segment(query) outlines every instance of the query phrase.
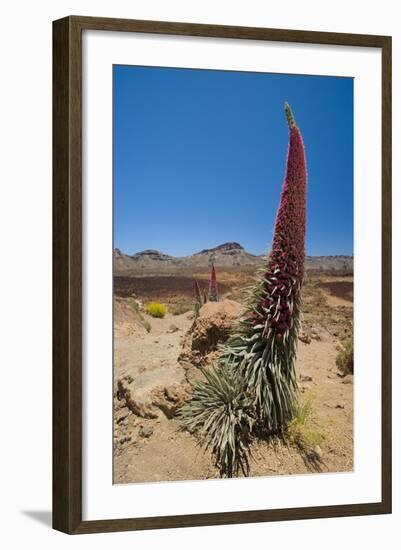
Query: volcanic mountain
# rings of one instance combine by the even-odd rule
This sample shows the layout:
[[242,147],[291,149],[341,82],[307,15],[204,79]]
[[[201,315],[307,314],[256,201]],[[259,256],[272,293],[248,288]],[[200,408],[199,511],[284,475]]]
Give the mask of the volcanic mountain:
[[[258,256],[247,252],[238,242],[228,242],[212,248],[205,249],[191,255],[179,257],[171,256],[157,250],[146,250],[130,255],[122,253],[119,249],[114,248],[114,275],[134,275],[156,273],[175,273],[182,270],[197,270],[208,269],[213,262],[219,268],[240,269],[247,266],[251,267],[261,265],[264,259],[263,255]],[[338,271],[353,272],[353,256],[316,256],[307,258],[306,265],[308,270],[329,271]]]
[[172,270],[175,268],[182,268],[186,269],[195,268],[207,268],[213,263],[220,267],[236,267],[248,265],[256,265],[260,263],[261,257],[250,254],[239,244],[235,242],[229,242],[210,249],[204,249],[199,252],[188,256],[178,257],[170,256],[156,250],[145,250],[132,255],[123,254],[119,249],[114,249],[114,269],[115,273],[134,271],[165,270],[163,269]]

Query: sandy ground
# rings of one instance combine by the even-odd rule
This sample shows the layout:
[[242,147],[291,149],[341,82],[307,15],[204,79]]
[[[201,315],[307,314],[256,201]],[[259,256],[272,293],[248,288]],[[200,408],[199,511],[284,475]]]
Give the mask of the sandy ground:
[[[351,471],[353,467],[353,376],[341,377],[335,363],[338,340],[334,335],[323,327],[319,327],[319,340],[313,339],[308,345],[300,341],[296,366],[299,383],[300,401],[310,401],[312,408],[311,425],[322,437],[313,460],[296,446],[262,441],[253,444],[250,476],[301,474],[312,472],[328,472]],[[115,398],[114,430],[114,483],[123,483],[217,478],[219,475],[209,454],[199,447],[194,436],[180,430],[178,418],[168,418],[162,411],[158,411],[157,418],[142,418],[131,412],[122,401]],[[134,330],[122,330],[121,327],[131,326],[129,309],[122,306],[117,319],[115,334],[115,392],[117,396],[117,379],[123,376],[141,377],[144,395],[154,386],[166,387],[176,382],[185,383],[191,373],[184,369],[177,361],[184,335],[192,323],[191,312],[174,316],[168,315],[163,319],[154,319],[146,315],[144,319],[151,324],[150,333],[136,323]],[[326,305],[339,316],[344,308],[352,308],[352,303],[342,298],[334,298],[325,289]]]

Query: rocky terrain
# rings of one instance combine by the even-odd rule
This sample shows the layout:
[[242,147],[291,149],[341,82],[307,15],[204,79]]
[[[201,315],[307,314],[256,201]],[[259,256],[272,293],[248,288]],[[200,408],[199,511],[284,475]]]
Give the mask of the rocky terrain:
[[[177,412],[191,390],[191,383],[203,376],[199,367],[208,368],[218,354],[218,346],[227,338],[242,310],[240,303],[244,284],[251,281],[253,271],[233,272],[228,268],[219,270],[220,302],[208,303],[201,308],[199,317],[194,321],[192,308],[176,314],[168,313],[164,319],[152,318],[144,312],[143,305],[148,299],[160,299],[166,303],[170,300],[172,309],[183,298],[179,296],[180,280],[173,289],[166,287],[161,297],[160,279],[142,287],[135,284],[141,277],[133,277],[133,286],[126,285],[127,291],[115,296],[114,371],[114,483],[120,483],[217,478],[219,474],[209,453],[200,448],[195,435],[181,430]],[[353,376],[340,371],[336,364],[336,358],[343,341],[352,336],[353,310],[352,304],[353,292],[352,277],[348,275],[323,275],[318,272],[308,276],[304,289],[303,327],[300,336],[296,367],[299,386],[300,403],[311,410],[307,425],[300,427],[311,441],[308,448],[300,444],[296,429],[286,445],[280,441],[256,441],[252,447],[251,476],[349,471],[353,469]],[[188,305],[191,298],[188,290]]]
[[[156,250],[145,250],[132,255],[124,254],[118,249],[114,249],[114,275],[136,275],[154,273],[159,275],[163,273],[169,273],[185,270],[196,270],[209,268],[213,261],[221,269],[234,268],[234,269],[258,266],[262,264],[264,257],[251,254],[244,249],[238,242],[228,242],[212,248],[203,250],[189,256],[179,257],[170,256]],[[353,256],[315,256],[306,258],[306,270],[320,272],[333,271],[345,273],[352,273],[353,267]]]

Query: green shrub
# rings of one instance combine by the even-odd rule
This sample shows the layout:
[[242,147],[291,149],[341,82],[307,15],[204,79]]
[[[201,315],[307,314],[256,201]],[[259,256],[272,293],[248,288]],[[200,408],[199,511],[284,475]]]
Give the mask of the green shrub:
[[347,374],[353,373],[353,357],[354,353],[353,346],[353,339],[350,339],[342,344],[342,349],[338,354],[336,358],[336,364],[338,368],[342,373]]
[[132,309],[137,315],[145,329],[148,333],[151,331],[151,324],[146,320],[145,319],[141,311],[140,307],[138,303],[134,301],[130,305]]
[[288,425],[286,431],[286,437],[289,442],[305,449],[313,449],[316,445],[320,445],[325,438],[324,434],[317,429],[313,424],[313,409],[311,400],[309,399],[296,407],[293,418]]
[[139,302],[134,301],[129,304],[134,312],[140,314],[140,307],[138,303]]
[[147,313],[153,317],[160,318],[164,318],[167,312],[167,309],[165,305],[159,302],[151,302],[147,304],[145,309]]

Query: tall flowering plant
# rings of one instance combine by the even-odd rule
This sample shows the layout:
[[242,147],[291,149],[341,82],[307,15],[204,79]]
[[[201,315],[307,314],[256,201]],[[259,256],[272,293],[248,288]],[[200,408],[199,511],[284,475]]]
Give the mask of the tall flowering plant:
[[200,309],[202,306],[202,296],[201,291],[198,280],[194,279],[194,286],[195,306],[195,318],[197,318],[199,314]]
[[206,446],[211,448],[221,475],[237,475],[240,469],[246,475],[249,470],[249,443],[256,433],[267,430],[271,433],[280,433],[292,418],[296,403],[296,388],[295,363],[298,333],[300,324],[301,290],[304,276],[307,173],[303,140],[289,105],[284,106],[289,128],[289,143],[285,176],[276,219],[271,252],[255,286],[250,292],[246,305],[246,312],[239,325],[236,335],[231,338],[223,349],[217,364],[211,373],[205,373],[206,381],[199,382],[194,386],[191,398],[182,408],[184,423],[190,430],[198,430]]
[[209,296],[209,301],[218,301],[217,279],[216,272],[214,265],[213,263],[212,266],[210,279]]
[[195,301],[200,303],[201,305],[202,301],[202,296],[200,287],[199,283],[197,279],[195,279],[194,282],[194,289]]

